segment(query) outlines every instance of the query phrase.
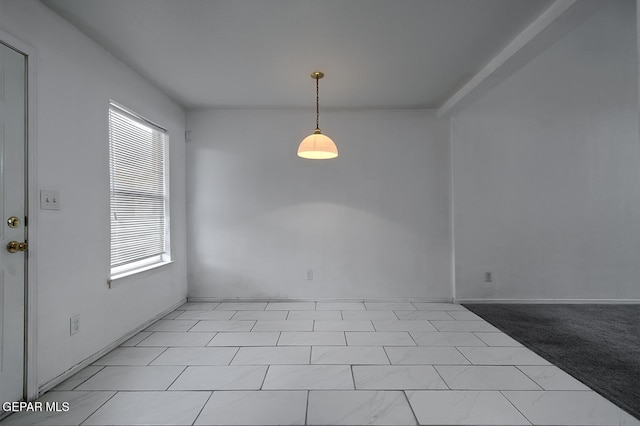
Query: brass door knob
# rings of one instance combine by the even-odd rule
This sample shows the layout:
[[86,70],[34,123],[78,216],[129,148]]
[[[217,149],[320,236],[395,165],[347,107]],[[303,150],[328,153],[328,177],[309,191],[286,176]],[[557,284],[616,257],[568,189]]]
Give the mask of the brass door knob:
[[19,226],[20,224],[20,220],[19,218],[15,216],[11,216],[7,221],[8,226],[11,228],[15,228]]
[[12,241],[7,244],[7,249],[10,253],[23,252],[27,250],[28,248],[28,243],[24,242],[23,242]]

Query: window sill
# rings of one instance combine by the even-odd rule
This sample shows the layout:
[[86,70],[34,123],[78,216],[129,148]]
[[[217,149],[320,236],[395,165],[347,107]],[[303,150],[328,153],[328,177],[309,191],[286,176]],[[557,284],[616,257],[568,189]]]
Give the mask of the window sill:
[[159,272],[166,267],[174,263],[174,261],[165,261],[118,274],[113,276],[109,279],[107,281],[109,288],[115,288],[146,277]]

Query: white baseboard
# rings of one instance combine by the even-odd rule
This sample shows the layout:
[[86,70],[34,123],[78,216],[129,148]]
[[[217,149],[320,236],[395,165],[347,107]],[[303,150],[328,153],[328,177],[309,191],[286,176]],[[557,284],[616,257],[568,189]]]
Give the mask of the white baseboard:
[[640,299],[454,299],[454,303],[462,304],[467,303],[487,304],[491,303],[496,304],[640,304]]
[[176,309],[185,303],[186,299],[181,299],[179,302],[130,331],[114,342],[88,357],[61,374],[38,387],[38,396],[40,396],[66,380],[84,368],[88,366],[114,349],[138,333]]
[[398,302],[437,303],[452,303],[453,298],[436,298],[420,297],[398,298],[229,298],[207,297],[187,297],[188,302],[214,302],[218,303],[227,302],[259,302],[263,303],[274,302],[309,302],[332,303],[367,302],[400,303]]

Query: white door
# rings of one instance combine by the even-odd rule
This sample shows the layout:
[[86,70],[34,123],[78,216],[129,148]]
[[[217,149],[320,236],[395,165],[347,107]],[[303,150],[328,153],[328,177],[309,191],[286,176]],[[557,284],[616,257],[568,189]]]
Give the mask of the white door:
[[26,56],[0,42],[0,212],[1,216],[0,221],[0,401],[21,401],[24,397],[25,306],[26,226],[25,186],[26,112]]

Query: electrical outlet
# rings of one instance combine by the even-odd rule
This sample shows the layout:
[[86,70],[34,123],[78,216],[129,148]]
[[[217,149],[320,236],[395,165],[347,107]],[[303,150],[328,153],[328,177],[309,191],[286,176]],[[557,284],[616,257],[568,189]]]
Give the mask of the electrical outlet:
[[70,318],[70,335],[73,335],[79,332],[79,323],[80,317],[79,315],[75,315]]
[[313,280],[313,269],[309,268],[306,273],[306,279],[309,280]]
[[487,283],[491,283],[492,281],[492,272],[485,272],[485,282]]

